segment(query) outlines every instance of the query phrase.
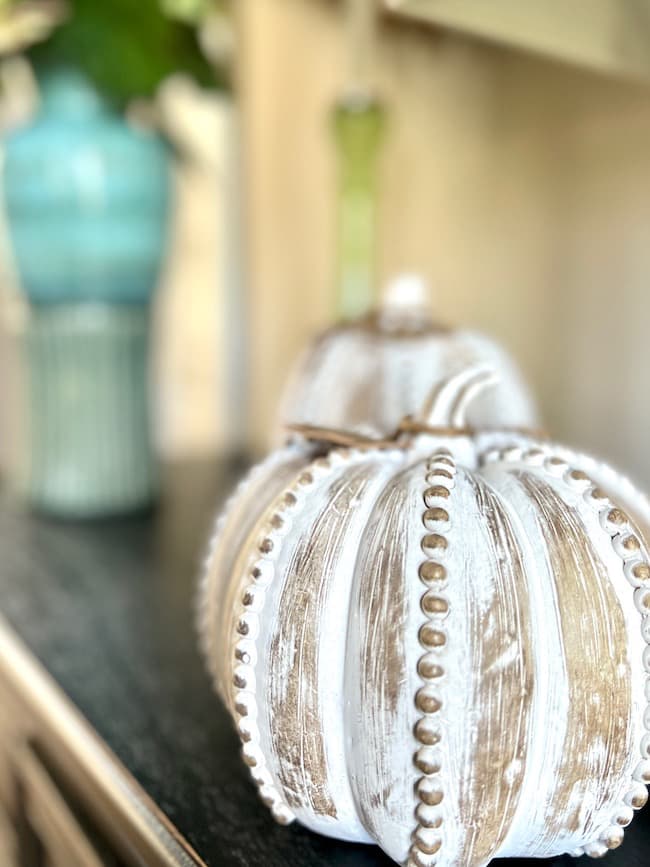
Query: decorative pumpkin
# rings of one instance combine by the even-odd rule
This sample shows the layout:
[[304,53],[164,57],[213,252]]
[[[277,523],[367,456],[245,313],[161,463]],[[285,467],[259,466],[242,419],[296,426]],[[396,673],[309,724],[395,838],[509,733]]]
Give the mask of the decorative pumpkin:
[[275,431],[274,442],[283,442],[286,422],[337,428],[378,436],[391,435],[404,416],[418,411],[427,397],[431,384],[474,365],[487,364],[499,372],[500,382],[490,393],[478,398],[469,410],[468,421],[476,427],[508,426],[536,427],[537,411],[533,400],[515,364],[503,349],[487,337],[477,332],[448,328],[432,320],[426,284],[416,276],[404,275],[388,285],[381,304],[375,311],[359,319],[342,323],[326,331],[307,347],[289,378],[280,406],[280,429]]
[[[239,487],[218,526],[201,589],[200,628],[204,653],[240,733],[244,756],[263,799],[279,822],[298,821],[316,831],[343,839],[378,843],[392,858],[411,867],[481,867],[497,857],[543,857],[566,853],[598,856],[619,845],[635,810],[645,804],[650,773],[650,557],[647,542],[615,498],[617,492],[650,525],[649,503],[610,468],[530,435],[474,432],[464,423],[467,404],[488,383],[485,371],[468,370],[440,384],[425,414],[405,420],[394,437],[377,441],[338,431],[302,430],[304,439],[271,456]],[[607,494],[585,471],[610,482]]]

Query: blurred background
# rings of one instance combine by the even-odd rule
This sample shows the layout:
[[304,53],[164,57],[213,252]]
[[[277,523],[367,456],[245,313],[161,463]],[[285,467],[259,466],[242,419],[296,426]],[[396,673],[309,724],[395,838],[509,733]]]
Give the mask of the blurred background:
[[[152,455],[166,459],[258,454],[267,449],[283,384],[298,352],[318,331],[350,312],[361,312],[387,281],[406,270],[426,279],[436,319],[486,331],[513,354],[538,399],[545,425],[555,437],[607,458],[650,487],[648,374],[650,370],[650,2],[646,0],[551,0],[539,5],[510,0],[240,0],[231,6],[211,0],[98,1],[0,0],[0,128],[6,205],[0,223],[0,457],[3,478],[20,490],[51,442],[66,424],[51,406],[56,389],[72,389],[70,371],[95,366],[126,402],[109,358],[128,359],[127,380],[152,383],[128,397],[127,424],[153,430]],[[97,413],[98,430],[80,434],[76,453],[83,454],[114,418],[113,404]],[[77,305],[92,300],[109,310],[101,321],[80,321]],[[136,407],[149,387],[151,417],[138,419]],[[39,222],[43,213],[54,214],[54,235]],[[143,461],[144,442],[133,449],[133,467]]]

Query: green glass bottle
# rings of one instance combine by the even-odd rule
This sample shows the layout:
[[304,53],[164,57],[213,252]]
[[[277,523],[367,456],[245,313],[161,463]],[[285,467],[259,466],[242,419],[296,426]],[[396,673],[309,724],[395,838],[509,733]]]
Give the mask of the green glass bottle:
[[376,302],[377,188],[378,157],[384,131],[384,108],[376,98],[361,92],[351,93],[337,103],[334,113],[334,124],[339,160],[338,266],[337,317],[345,319],[354,319],[367,313]]

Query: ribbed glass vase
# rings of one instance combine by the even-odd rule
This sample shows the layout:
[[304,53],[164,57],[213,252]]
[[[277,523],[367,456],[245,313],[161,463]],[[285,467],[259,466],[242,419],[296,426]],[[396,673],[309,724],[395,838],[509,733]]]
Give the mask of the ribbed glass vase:
[[31,308],[26,331],[31,406],[30,443],[32,456],[28,483],[31,500],[48,511],[71,517],[90,517],[139,509],[151,501],[156,489],[155,461],[150,446],[150,435],[147,364],[149,336],[149,311],[146,305],[113,305],[90,303],[69,305],[39,305]]

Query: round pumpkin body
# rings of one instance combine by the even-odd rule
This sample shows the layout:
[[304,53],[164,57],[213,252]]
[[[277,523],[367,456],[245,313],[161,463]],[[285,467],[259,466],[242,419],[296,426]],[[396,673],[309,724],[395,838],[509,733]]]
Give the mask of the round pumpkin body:
[[536,406],[516,365],[503,348],[481,333],[442,326],[432,319],[428,304],[426,287],[415,277],[405,276],[390,284],[378,309],[361,319],[337,325],[318,336],[305,350],[291,373],[280,404],[278,427],[274,434],[274,442],[286,440],[285,422],[336,428],[379,436],[392,434],[403,417],[418,410],[427,397],[431,383],[451,376],[473,365],[488,364],[499,373],[500,383],[488,393],[478,398],[469,409],[468,422],[476,427],[536,427],[539,421]]
[[[631,518],[581,467],[582,458],[520,436],[504,447],[504,434],[467,435],[437,425],[391,443],[358,443],[354,447],[290,446],[261,465],[235,495],[219,527],[202,586],[201,629],[204,651],[242,738],[244,757],[265,801],[281,823],[296,819],[315,831],[348,840],[376,842],[396,861],[410,865],[483,867],[496,857],[543,857],[566,853],[600,855],[619,844],[634,809],[644,805],[650,772],[646,701],[650,649],[650,565],[647,545]],[[634,489],[601,464],[599,471],[635,501]],[[638,496],[638,512],[647,516],[647,503]]]

